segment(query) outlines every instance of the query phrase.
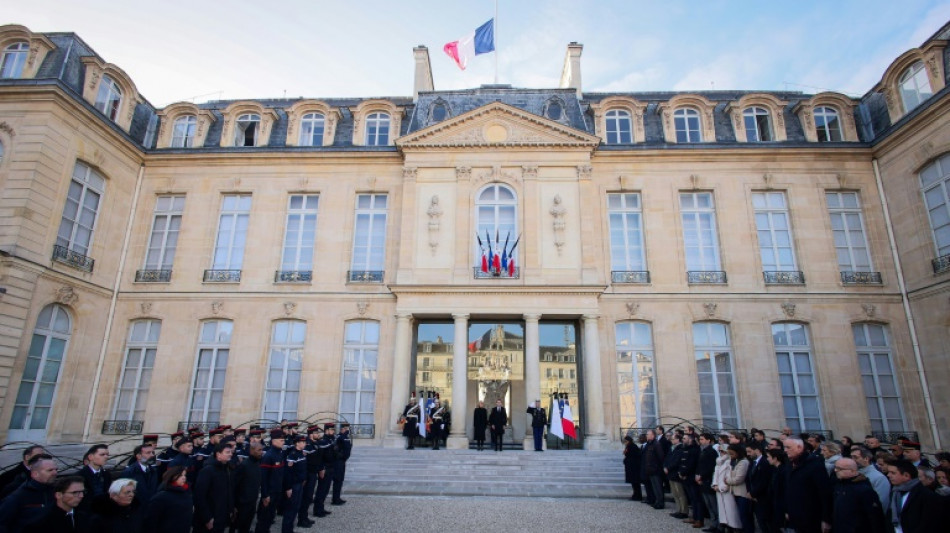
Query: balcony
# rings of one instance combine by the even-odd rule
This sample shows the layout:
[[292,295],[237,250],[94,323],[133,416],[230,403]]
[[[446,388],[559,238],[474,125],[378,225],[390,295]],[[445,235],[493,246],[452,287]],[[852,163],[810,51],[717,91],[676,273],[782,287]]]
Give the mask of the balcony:
[[241,280],[241,270],[216,270],[210,269],[204,271],[203,282],[214,283],[239,283]]
[[932,266],[935,274],[939,274],[945,272],[950,271],[950,254],[947,254],[932,260]]
[[793,284],[800,285],[805,283],[803,272],[799,271],[764,271],[763,273],[764,279],[766,284]]
[[687,271],[687,281],[691,284],[723,284],[727,283],[727,279],[726,272],[722,271]]
[[646,284],[650,283],[650,275],[649,271],[611,271],[611,279],[612,283],[623,284]]
[[845,284],[882,284],[882,277],[880,272],[865,272],[845,271],[841,271],[840,276],[841,282]]
[[54,245],[52,259],[54,261],[62,263],[86,272],[92,272],[94,265],[94,259],[59,245]]
[[347,279],[349,283],[383,283],[384,271],[347,271]]
[[310,283],[312,280],[312,270],[304,271],[287,270],[283,271],[275,271],[275,283]]
[[170,282],[172,270],[144,270],[137,270],[135,276],[135,282],[142,283],[166,283]]
[[375,437],[375,424],[352,424],[350,427],[350,432],[351,438],[372,439]]
[[473,275],[474,279],[518,279],[520,276],[520,270],[518,267],[514,268],[510,276],[508,270],[491,268],[487,272],[483,272],[480,267],[473,267]]
[[872,431],[871,435],[876,438],[882,443],[897,443],[898,441],[906,439],[915,442],[920,442],[919,437],[919,433],[916,431],[895,431],[891,432],[877,431]]
[[106,435],[131,435],[142,434],[144,426],[144,421],[140,420],[104,420],[102,426],[101,434]]
[[178,431],[188,431],[192,428],[196,428],[205,433],[220,426],[220,422],[218,421],[203,422],[189,421],[178,421]]

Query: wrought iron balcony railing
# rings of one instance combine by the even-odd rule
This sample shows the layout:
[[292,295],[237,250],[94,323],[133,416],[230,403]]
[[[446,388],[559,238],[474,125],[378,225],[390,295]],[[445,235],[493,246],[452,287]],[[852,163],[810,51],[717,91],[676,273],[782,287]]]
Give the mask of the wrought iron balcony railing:
[[127,435],[142,434],[144,426],[144,421],[140,420],[104,420],[101,433],[104,435]]
[[54,245],[53,251],[52,260],[65,264],[86,272],[92,272],[95,262],[92,258],[59,245]]
[[950,254],[946,254],[944,255],[932,260],[932,264],[935,275],[950,270]]
[[241,281],[241,270],[217,270],[209,269],[204,271],[203,282],[219,283],[236,283]]
[[612,283],[647,284],[645,283],[650,283],[650,271],[611,271],[611,279]]
[[347,276],[348,282],[355,283],[383,283],[384,271],[348,271]]
[[500,269],[496,270],[490,268],[488,272],[483,272],[480,267],[473,267],[473,277],[476,279],[518,279],[520,276],[520,268],[517,267],[513,269],[510,276],[508,270]]
[[880,272],[842,271],[840,273],[841,282],[845,284],[882,284],[882,277]]
[[146,283],[165,283],[170,282],[172,270],[151,270],[143,269],[141,270],[137,270],[135,276],[135,282]]
[[764,271],[763,273],[764,279],[766,284],[804,284],[805,282],[803,272],[799,271]]
[[276,271],[275,276],[275,282],[282,283],[308,283],[312,281],[312,270],[305,271],[285,270],[283,271]]
[[722,271],[687,271],[687,281],[691,284],[723,284],[727,283],[727,279],[726,272]]
[[216,428],[220,426],[220,422],[218,421],[199,422],[193,421],[178,421],[178,431],[187,431],[192,428],[196,428],[205,433],[212,429]]
[[883,443],[896,443],[901,440],[906,439],[915,442],[920,442],[919,437],[919,433],[916,431],[892,431],[888,432],[878,431],[872,431],[871,435]]
[[350,426],[350,430],[351,438],[371,439],[375,437],[375,424],[354,424]]

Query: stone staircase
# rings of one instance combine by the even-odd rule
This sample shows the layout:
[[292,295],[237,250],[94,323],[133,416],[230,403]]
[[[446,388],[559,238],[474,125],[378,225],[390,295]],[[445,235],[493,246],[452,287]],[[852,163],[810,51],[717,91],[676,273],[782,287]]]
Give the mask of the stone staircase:
[[353,449],[352,456],[348,462],[344,492],[350,494],[394,495],[489,496],[532,496],[564,498],[628,498],[633,490],[625,483],[621,452],[605,452],[548,450],[544,452],[509,450],[503,452],[443,449],[435,451],[428,449],[410,450],[359,446]]

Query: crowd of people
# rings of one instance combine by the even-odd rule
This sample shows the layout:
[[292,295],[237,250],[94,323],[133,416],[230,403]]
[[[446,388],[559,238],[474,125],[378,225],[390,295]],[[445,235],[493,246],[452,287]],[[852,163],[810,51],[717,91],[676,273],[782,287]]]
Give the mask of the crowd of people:
[[632,499],[664,510],[668,492],[674,501],[671,516],[694,528],[707,532],[776,533],[789,530],[798,533],[923,533],[950,532],[950,452],[939,452],[934,455],[935,465],[922,455],[920,444],[903,438],[888,448],[870,434],[860,444],[845,436],[839,441],[826,441],[822,434],[794,434],[788,427],[777,437],[768,439],[763,431],[754,429],[750,432],[702,433],[689,426],[668,433],[660,426],[639,435],[626,435],[624,451],[625,481],[633,486]]
[[342,423],[337,435],[335,422],[310,426],[298,433],[299,423],[285,422],[270,431],[219,426],[206,435],[197,428],[173,434],[171,446],[156,455],[158,435],[145,435],[141,444],[135,447],[127,464],[109,469],[109,445],[99,443],[87,449],[79,471],[60,476],[57,460],[40,446],[24,448],[22,462],[0,475],[0,533],[134,533],[249,532],[256,519],[255,533],[267,533],[280,513],[282,533],[292,533],[295,527],[309,528],[316,523],[310,517],[322,518],[332,513],[325,508],[326,497],[332,493],[331,505],[345,505],[341,493],[346,464],[352,449],[348,424]]

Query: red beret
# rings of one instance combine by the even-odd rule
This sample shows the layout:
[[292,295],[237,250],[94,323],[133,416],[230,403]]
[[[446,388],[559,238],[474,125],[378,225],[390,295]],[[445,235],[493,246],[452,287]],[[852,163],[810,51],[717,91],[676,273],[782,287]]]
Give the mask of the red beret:
[[285,436],[282,430],[278,429],[273,429],[270,433],[270,438],[273,439],[283,439],[286,437]]

